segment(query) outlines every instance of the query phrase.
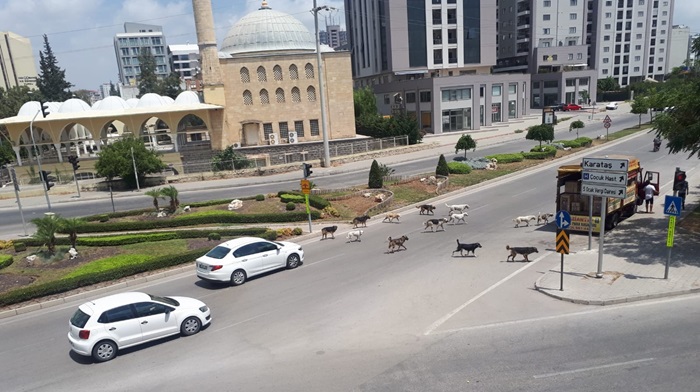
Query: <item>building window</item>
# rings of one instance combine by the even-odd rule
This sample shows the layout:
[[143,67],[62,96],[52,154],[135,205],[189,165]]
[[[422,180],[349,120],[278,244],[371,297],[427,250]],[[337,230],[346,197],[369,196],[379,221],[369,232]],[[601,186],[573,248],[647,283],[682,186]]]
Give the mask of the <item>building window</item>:
[[443,63],[442,56],[442,49],[435,49],[433,52],[433,63],[436,64],[441,64]]
[[289,138],[289,134],[288,123],[286,122],[279,122],[280,138],[283,139],[287,139]]
[[642,11],[638,11],[638,17],[642,17],[644,16],[644,12]]
[[515,84],[509,84],[509,94],[516,94],[517,89],[517,85]]
[[610,12],[606,12],[605,14],[605,18],[610,18],[612,17],[612,13]]
[[307,89],[307,98],[309,102],[315,102],[316,100],[316,92],[314,87],[313,86],[309,86]]
[[269,140],[271,135],[273,134],[273,130],[272,125],[271,123],[264,123],[263,126],[264,136],[265,140]]
[[319,124],[317,119],[311,119],[310,121],[309,119],[310,125],[310,132],[311,136],[319,136]]
[[608,69],[603,69],[602,72],[604,74],[608,74]]
[[633,70],[634,72],[638,72],[640,71],[640,67],[634,67]]
[[580,78],[579,81],[579,86],[587,86],[588,84],[588,78]]
[[609,63],[609,58],[603,58],[603,63]]
[[290,79],[293,80],[297,80],[299,79],[297,66],[293,64],[289,66]]
[[261,91],[260,89],[260,98],[261,104],[265,105],[270,103],[269,100],[269,95],[267,90],[266,89],[262,89]]
[[571,87],[575,86],[575,80],[577,79],[573,79],[569,78],[570,79],[566,79],[565,83],[567,87]]
[[492,96],[501,96],[502,92],[502,86],[500,85],[493,85],[492,88]]
[[295,87],[293,87],[291,92],[292,96],[292,102],[295,103],[300,103],[301,101],[299,88]]
[[243,93],[243,101],[244,105],[248,106],[253,105],[253,101],[252,94],[249,90],[245,90]]
[[606,53],[610,52],[610,47],[604,47],[603,50],[604,53]]
[[266,72],[264,67],[261,66],[257,68],[257,74],[258,82],[265,82],[267,81]]
[[581,53],[577,53],[577,60],[582,60],[583,58],[583,54]]
[[250,81],[250,77],[249,72],[247,68],[243,67],[242,69],[241,67],[240,74],[241,82],[244,83],[249,83]]
[[543,28],[543,35],[549,35],[551,30],[549,29],[551,28]]
[[570,5],[572,6],[576,6],[577,4],[577,0],[570,0]]
[[308,63],[305,66],[305,73],[306,79],[313,79],[314,77],[314,69],[312,64]]
[[577,20],[577,14],[575,13],[570,13],[570,20]]
[[604,41],[610,41],[610,36],[606,35],[605,37],[604,35]]
[[569,29],[569,33],[571,34],[575,34],[577,29],[575,28],[577,27],[570,27]]
[[645,4],[645,0],[639,0],[638,4],[640,5],[644,5]]
[[610,30],[611,28],[611,24],[605,24],[604,27],[606,30]]
[[419,98],[421,103],[427,103],[431,102],[431,91],[421,91],[419,94]]
[[285,94],[283,89],[282,88],[278,88],[276,91],[276,99],[277,103],[284,103],[285,101]]
[[544,3],[544,7],[551,7],[551,0],[545,0]]
[[281,81],[283,80],[283,76],[281,67],[279,65],[275,65],[273,69],[273,73],[275,81]]
[[545,21],[549,21],[551,19],[551,15],[549,14],[544,14],[543,16],[543,20]]
[[304,125],[303,121],[294,121],[294,127],[298,137],[304,137],[305,135]]

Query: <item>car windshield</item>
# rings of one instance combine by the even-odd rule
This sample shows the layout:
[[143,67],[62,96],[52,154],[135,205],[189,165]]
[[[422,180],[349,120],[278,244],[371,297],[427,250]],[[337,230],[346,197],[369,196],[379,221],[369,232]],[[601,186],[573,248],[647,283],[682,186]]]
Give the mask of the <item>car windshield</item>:
[[156,301],[168,304],[174,306],[179,306],[180,304],[179,302],[171,298],[167,297],[163,297],[149,294],[150,298],[154,301]]
[[223,246],[217,246],[206,254],[206,256],[211,258],[218,259],[222,259],[232,250],[228,248]]
[[90,315],[89,315],[82,311],[83,310],[78,309],[71,318],[70,321],[71,324],[78,328],[83,328],[86,324],[90,317]]

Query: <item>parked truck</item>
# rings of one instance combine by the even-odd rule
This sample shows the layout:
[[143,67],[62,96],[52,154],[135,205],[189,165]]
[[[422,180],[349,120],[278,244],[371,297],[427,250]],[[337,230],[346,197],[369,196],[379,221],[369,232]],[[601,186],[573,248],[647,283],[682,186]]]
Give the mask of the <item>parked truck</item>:
[[[606,208],[605,230],[612,230],[623,218],[631,216],[637,211],[637,207],[644,204],[644,187],[649,183],[655,186],[655,196],[659,193],[660,176],[658,172],[650,171],[644,171],[638,159],[632,156],[615,155],[604,157],[612,159],[627,159],[629,163],[627,173],[626,191],[624,199],[607,197]],[[571,216],[572,221],[569,230],[574,231],[589,232],[589,210],[591,197],[587,195],[581,195],[582,165],[568,165],[560,166],[557,173],[556,211],[567,211]],[[594,196],[592,207],[592,232],[600,233],[601,228],[601,205],[604,197]]]

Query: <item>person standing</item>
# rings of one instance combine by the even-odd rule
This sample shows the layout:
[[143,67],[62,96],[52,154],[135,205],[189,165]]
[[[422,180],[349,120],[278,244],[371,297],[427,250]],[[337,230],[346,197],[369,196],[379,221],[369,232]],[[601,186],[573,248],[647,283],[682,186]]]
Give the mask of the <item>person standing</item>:
[[646,213],[653,213],[654,193],[655,195],[656,189],[650,182],[647,182],[647,184],[644,188],[645,198],[645,203]]
[[683,211],[684,209],[685,211],[685,202],[688,191],[689,185],[686,179],[682,183],[681,181],[680,187],[678,191],[678,197],[680,197],[682,201],[681,206]]

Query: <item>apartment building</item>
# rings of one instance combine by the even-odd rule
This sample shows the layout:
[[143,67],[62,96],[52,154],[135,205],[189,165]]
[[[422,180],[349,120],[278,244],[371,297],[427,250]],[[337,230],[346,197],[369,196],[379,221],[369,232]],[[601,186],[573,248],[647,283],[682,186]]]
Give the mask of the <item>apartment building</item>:
[[692,42],[690,29],[688,26],[680,25],[672,25],[671,35],[669,43],[669,51],[667,67],[670,73],[673,69],[672,68],[685,66],[691,59],[692,47]]
[[355,88],[371,87],[375,94],[380,114],[391,114],[400,111],[415,117],[423,130],[433,133],[472,130],[522,117],[530,111],[530,76],[522,73],[492,75],[491,70],[496,64],[496,1],[490,0],[345,0],[345,11],[349,45],[352,55],[352,69]]
[[497,55],[498,59],[494,72],[520,72],[532,74],[531,107],[540,107],[557,104],[561,102],[587,104],[590,97],[596,97],[597,73],[588,63],[589,46],[586,41],[588,21],[587,4],[586,0],[500,0],[498,8]]
[[27,86],[33,89],[36,88],[37,72],[35,64],[34,55],[30,39],[21,36],[11,32],[0,32],[0,88],[6,90],[12,87],[21,86]]
[[674,0],[588,0],[590,44],[592,49],[589,64],[598,71],[598,78],[613,77],[622,87],[648,79],[663,80],[665,74],[669,72],[667,61],[669,52]]
[[118,68],[120,82],[126,86],[135,86],[141,73],[138,57],[142,50],[149,50],[155,59],[156,65],[156,74],[160,77],[165,77],[171,72],[170,63],[168,57],[166,39],[163,33],[162,26],[126,22],[124,25],[124,33],[118,33],[114,38],[114,45]]

